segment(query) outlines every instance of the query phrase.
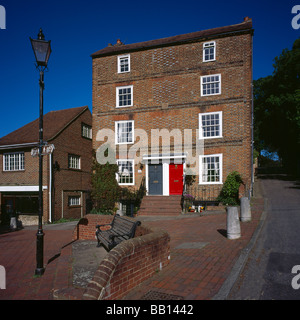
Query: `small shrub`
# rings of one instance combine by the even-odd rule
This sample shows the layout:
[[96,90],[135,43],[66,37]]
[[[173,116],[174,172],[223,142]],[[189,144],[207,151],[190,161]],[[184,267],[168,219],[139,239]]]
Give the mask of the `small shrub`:
[[239,188],[240,186],[243,182],[241,177],[239,173],[235,171],[229,174],[225,182],[218,198],[218,201],[222,202],[225,205],[238,205],[239,203]]
[[185,212],[188,212],[191,207],[192,207],[194,199],[195,199],[194,196],[193,196],[189,194],[184,194],[183,199],[184,203],[183,201],[183,207],[185,210]]

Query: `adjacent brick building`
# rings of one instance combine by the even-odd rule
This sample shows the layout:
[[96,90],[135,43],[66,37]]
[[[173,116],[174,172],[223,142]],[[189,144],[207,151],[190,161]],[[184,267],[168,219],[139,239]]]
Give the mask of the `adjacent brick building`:
[[[101,159],[102,146],[110,141],[110,145],[116,152],[116,160],[119,166],[118,180],[120,185],[138,189],[144,179],[148,195],[176,196],[181,195],[187,175],[192,173],[196,178],[191,189],[196,197],[203,198],[208,194],[216,198],[229,172],[238,171],[241,175],[248,191],[252,186],[252,43],[253,34],[252,20],[246,17],[242,23],[160,39],[131,44],[124,44],[120,41],[92,54],[93,64],[93,148],[98,151],[98,158]],[[124,152],[124,147],[132,152]]]
[[[81,107],[49,112],[44,115],[44,141],[49,144],[53,144],[55,148],[52,154],[43,156],[43,222],[51,222],[63,218],[79,218],[86,214],[86,207],[91,186],[92,142],[92,116],[88,107]],[[33,157],[30,151],[38,145],[39,125],[38,119],[0,139],[0,185],[1,217],[2,221],[8,218],[10,212],[15,212],[22,216],[25,223],[26,217],[38,215],[39,166],[38,156]]]

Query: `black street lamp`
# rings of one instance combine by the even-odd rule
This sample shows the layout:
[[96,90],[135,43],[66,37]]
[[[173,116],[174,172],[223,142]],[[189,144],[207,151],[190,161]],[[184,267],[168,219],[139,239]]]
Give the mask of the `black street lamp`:
[[35,56],[37,65],[36,66],[40,73],[39,85],[40,87],[40,98],[39,109],[40,113],[39,120],[39,178],[39,210],[38,214],[39,220],[37,235],[36,260],[37,264],[35,272],[35,275],[43,275],[45,270],[43,262],[43,247],[44,235],[42,227],[43,205],[43,196],[42,183],[43,178],[42,174],[43,168],[43,159],[42,150],[44,145],[43,136],[43,101],[44,79],[44,72],[47,67],[48,62],[51,52],[50,41],[45,41],[45,38],[41,28],[36,40],[30,38],[30,39]]

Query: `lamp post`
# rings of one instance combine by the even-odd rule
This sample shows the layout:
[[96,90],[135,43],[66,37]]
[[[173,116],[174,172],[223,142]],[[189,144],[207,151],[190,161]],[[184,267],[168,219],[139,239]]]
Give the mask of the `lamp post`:
[[42,150],[44,145],[43,136],[43,101],[44,79],[44,72],[47,67],[48,62],[51,52],[51,48],[50,41],[45,41],[45,38],[41,28],[38,35],[38,39],[30,39],[35,56],[37,65],[36,66],[40,73],[39,85],[40,89],[39,106],[39,145],[38,147],[39,151],[38,156],[39,154],[39,208],[38,215],[39,221],[37,235],[36,257],[37,267],[36,265],[35,275],[41,276],[45,272],[43,261],[43,247],[44,235],[42,227],[43,205],[43,196],[42,183],[43,177],[42,173],[43,169],[43,159]]

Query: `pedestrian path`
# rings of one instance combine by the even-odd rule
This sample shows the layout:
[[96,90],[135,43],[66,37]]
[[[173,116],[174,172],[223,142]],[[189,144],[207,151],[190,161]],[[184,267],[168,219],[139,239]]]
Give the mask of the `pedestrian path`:
[[[67,246],[71,241],[73,230],[49,230],[45,231],[44,242],[44,259],[46,270],[42,277],[34,277],[36,265],[36,231],[25,228],[21,230],[12,232],[8,232],[0,234],[0,265],[5,266],[6,276],[6,290],[0,290],[0,300],[47,300],[52,299],[52,290],[54,286],[62,284],[62,279],[57,278],[57,271],[59,259],[59,255],[63,246]],[[68,270],[66,266],[66,272]]]
[[[175,299],[194,300],[211,299],[215,296],[230,273],[241,252],[248,244],[260,220],[264,207],[264,198],[257,198],[253,200],[251,222],[241,223],[241,238],[236,240],[229,240],[226,236],[226,214],[222,213],[199,216],[195,215],[188,217],[147,218],[145,222],[153,227],[164,229],[169,232],[171,239],[170,245],[171,251],[171,257],[169,265],[133,290],[123,299],[130,300]],[[44,246],[44,258],[46,270],[42,277],[35,277],[34,272],[36,265],[36,232],[32,227],[13,232],[0,232],[0,264],[6,268],[6,290],[0,290],[0,300],[53,300],[53,290],[70,286],[73,280],[72,267],[73,261],[72,246],[72,238],[73,228],[61,226],[59,231],[49,228],[45,229]],[[79,300],[84,289],[77,292]]]
[[261,215],[264,206],[263,199],[255,199],[252,208],[252,222],[241,223],[241,238],[234,240],[227,239],[226,234],[226,214],[222,214],[202,216],[178,220],[152,221],[147,222],[150,226],[163,228],[171,234],[171,262],[166,268],[155,275],[133,290],[124,299],[130,300],[155,299],[159,300],[165,298],[188,300],[195,300],[212,299],[218,292],[231,271],[241,252],[248,244],[260,220]]

